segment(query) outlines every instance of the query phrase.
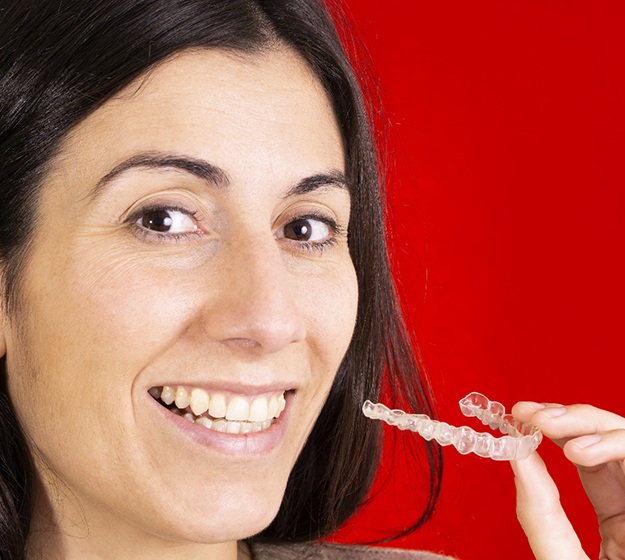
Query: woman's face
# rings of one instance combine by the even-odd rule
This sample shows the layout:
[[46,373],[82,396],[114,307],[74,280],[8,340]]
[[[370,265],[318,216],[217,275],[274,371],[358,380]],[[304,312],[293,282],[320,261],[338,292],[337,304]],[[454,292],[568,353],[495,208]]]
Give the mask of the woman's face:
[[93,113],[72,132],[52,166],[41,193],[34,236],[21,287],[22,313],[5,320],[3,335],[6,346],[9,390],[20,422],[30,441],[40,479],[51,513],[68,534],[96,544],[113,535],[126,554],[142,538],[169,539],[173,542],[217,542],[249,536],[265,527],[276,513],[290,471],[322,407],[352,335],[356,314],[357,284],[346,241],[351,199],[344,180],[344,154],[340,133],[327,95],[303,62],[287,49],[250,56],[205,49],[176,56]]

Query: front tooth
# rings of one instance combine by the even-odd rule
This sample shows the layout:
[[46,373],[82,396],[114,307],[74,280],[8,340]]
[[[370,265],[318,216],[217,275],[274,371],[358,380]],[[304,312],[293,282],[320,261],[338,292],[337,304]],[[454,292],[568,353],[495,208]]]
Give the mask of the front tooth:
[[227,422],[226,431],[226,433],[233,434],[238,434],[240,433],[241,423],[239,422]]
[[259,397],[254,400],[250,408],[249,415],[249,422],[262,422],[268,418],[268,404],[267,399],[263,397]]
[[226,419],[230,421],[244,421],[248,420],[250,412],[250,408],[247,399],[238,396],[233,398],[232,398],[228,404],[226,414]]
[[208,410],[211,417],[216,418],[223,418],[226,414],[226,401],[224,395],[217,393],[210,398],[210,405]]
[[190,405],[191,409],[196,416],[199,416],[204,413],[209,409],[209,396],[207,392],[202,389],[194,388],[191,393],[190,400]]
[[164,386],[160,396],[160,398],[165,404],[170,405],[174,402],[175,398],[175,393],[171,386]]
[[188,392],[183,386],[179,386],[176,391],[175,402],[177,408],[182,409],[188,407],[190,402],[190,398]]
[[268,405],[268,416],[269,418],[273,418],[277,416],[279,407],[277,398],[275,395],[270,398]]
[[210,429],[212,426],[213,422],[211,419],[204,417],[200,417],[195,420],[195,423],[199,424],[205,427]]
[[226,432],[227,426],[227,422],[224,420],[216,420],[218,421],[214,421],[212,425],[212,429],[218,432]]

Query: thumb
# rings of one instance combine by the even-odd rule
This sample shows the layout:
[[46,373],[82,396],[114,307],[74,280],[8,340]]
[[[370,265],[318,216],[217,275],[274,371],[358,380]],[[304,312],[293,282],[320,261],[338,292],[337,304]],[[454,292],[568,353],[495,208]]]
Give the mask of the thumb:
[[561,505],[559,492],[542,459],[536,452],[523,461],[511,461],[511,465],[515,474],[515,480],[517,496],[517,516],[522,527],[527,536],[531,548],[537,560],[589,560],[582,548],[579,540]]

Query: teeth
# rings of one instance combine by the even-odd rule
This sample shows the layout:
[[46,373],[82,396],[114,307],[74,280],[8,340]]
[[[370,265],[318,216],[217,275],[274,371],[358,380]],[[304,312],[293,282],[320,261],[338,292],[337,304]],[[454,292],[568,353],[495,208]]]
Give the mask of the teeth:
[[199,416],[208,411],[209,407],[209,396],[207,392],[202,389],[194,388],[191,393],[190,401],[190,405],[191,409],[196,416]]
[[188,407],[190,403],[190,399],[189,395],[187,391],[184,387],[180,386],[176,389],[175,401],[176,407],[182,410],[183,409]]
[[223,420],[217,420],[213,422],[212,429],[219,432],[226,432],[227,428],[227,422]]
[[210,405],[208,411],[210,415],[214,418],[221,418],[225,417],[227,409],[225,397],[219,393],[215,393],[210,400]]
[[247,421],[249,417],[250,411],[250,407],[248,401],[243,397],[236,396],[238,397],[233,397],[227,407],[226,415],[226,419],[232,421]]
[[175,398],[175,393],[172,388],[173,387],[168,386],[164,386],[161,393],[160,398],[165,404],[170,405],[174,402]]
[[277,398],[278,407],[277,418],[284,411],[286,404],[284,394],[282,394]]
[[190,421],[216,431],[232,434],[244,434],[262,431],[270,427],[274,419],[279,417],[286,407],[286,401],[284,393],[270,397],[260,396],[252,399],[243,395],[236,395],[229,397],[219,392],[209,394],[206,390],[199,388],[188,388],[184,386],[164,386],[162,387],[153,387],[148,391],[152,397],[170,407],[171,411]]
[[209,429],[213,428],[212,427],[213,421],[210,419],[206,417],[201,417],[196,419],[195,423],[199,424]]
[[260,397],[255,399],[250,407],[248,420],[251,422],[261,422],[268,418],[268,404],[267,399],[263,397]]
[[277,417],[278,413],[278,404],[277,397],[273,396],[269,399],[268,406],[268,415],[266,415],[270,418]]
[[239,434],[241,429],[241,424],[240,422],[236,422],[228,421],[230,422],[226,422],[226,433],[235,434]]

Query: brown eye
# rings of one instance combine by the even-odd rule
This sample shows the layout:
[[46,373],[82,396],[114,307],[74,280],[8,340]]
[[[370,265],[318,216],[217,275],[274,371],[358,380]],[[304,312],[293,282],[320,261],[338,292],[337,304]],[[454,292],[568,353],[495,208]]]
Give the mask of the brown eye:
[[141,219],[141,224],[144,228],[160,232],[167,232],[172,225],[173,221],[169,213],[164,210],[158,210],[145,213]]
[[147,230],[159,233],[181,234],[193,232],[197,230],[197,225],[192,216],[183,211],[163,208],[159,209],[149,210],[143,213],[136,222],[139,226]]
[[293,221],[284,226],[283,231],[283,237],[289,239],[297,241],[322,241],[330,235],[330,229],[328,225],[320,220],[308,218],[301,218]]

